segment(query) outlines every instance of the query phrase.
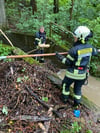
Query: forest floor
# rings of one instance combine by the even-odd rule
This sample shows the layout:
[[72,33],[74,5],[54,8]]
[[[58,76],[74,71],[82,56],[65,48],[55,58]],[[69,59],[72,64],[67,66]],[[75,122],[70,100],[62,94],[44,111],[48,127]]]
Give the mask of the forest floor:
[[63,104],[61,100],[60,99],[61,92],[60,88],[55,85],[48,79],[48,75],[49,75],[51,70],[54,74],[55,73],[59,70],[53,65],[51,61],[48,60],[44,65],[40,66],[34,65],[36,64],[30,65],[24,61],[4,62],[0,62],[0,133],[54,133],[100,133],[100,117],[91,110],[83,105],[80,105],[79,109],[81,112],[81,114],[79,118],[75,117],[73,113],[74,108],[73,107],[73,101],[71,98],[67,104]]

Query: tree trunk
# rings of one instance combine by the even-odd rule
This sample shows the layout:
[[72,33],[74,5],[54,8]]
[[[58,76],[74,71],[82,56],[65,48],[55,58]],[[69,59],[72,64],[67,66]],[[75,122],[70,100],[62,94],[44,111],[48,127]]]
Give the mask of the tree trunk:
[[[71,0],[71,8],[69,10],[69,15],[70,13],[69,19],[69,23],[72,19],[73,9],[74,4],[74,0]],[[71,27],[70,26],[66,27],[69,29],[67,30],[71,30]]]
[[71,0],[71,8],[69,9],[70,15],[70,20],[72,20],[73,7],[74,5],[74,0]]
[[23,5],[27,6],[26,5],[26,0],[22,0]]
[[[59,0],[54,0],[54,8],[53,9],[54,13],[58,13],[59,11]],[[57,18],[55,18],[55,23],[57,23]]]
[[32,7],[32,11],[34,16],[34,12],[37,12],[37,4],[36,0],[30,0],[30,4]]
[[59,0],[54,0],[54,13],[58,13],[59,11]]
[[6,17],[5,10],[5,6],[4,3],[5,5],[4,0],[0,0],[0,28],[7,26],[6,25]]

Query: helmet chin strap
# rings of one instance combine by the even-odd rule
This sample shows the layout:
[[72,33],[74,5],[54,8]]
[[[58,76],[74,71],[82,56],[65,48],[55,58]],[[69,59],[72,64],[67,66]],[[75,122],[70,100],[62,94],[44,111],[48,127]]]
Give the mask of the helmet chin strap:
[[81,40],[81,41],[84,45],[85,43],[85,41],[83,37]]
[[85,40],[82,36],[80,39],[79,37],[79,42],[80,40],[82,44],[85,44]]

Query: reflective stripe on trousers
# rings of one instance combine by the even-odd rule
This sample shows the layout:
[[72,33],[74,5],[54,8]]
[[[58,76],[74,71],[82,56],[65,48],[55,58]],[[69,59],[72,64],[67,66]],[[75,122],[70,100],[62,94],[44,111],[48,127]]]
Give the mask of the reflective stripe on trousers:
[[63,83],[63,88],[62,93],[63,95],[68,96],[70,93],[70,91],[66,91],[66,83]]
[[84,83],[85,79],[83,80],[78,80],[69,78],[65,76],[63,81],[62,86],[63,88],[62,93],[67,100],[70,93],[70,90],[69,90],[72,83],[74,83],[74,90],[73,88],[74,94],[74,102],[76,103],[80,103],[81,99],[81,88]]
[[81,95],[75,95],[74,93],[74,98],[78,100],[82,99],[81,98]]
[[74,103],[79,104],[80,104],[81,100],[81,95],[75,95],[74,93]]

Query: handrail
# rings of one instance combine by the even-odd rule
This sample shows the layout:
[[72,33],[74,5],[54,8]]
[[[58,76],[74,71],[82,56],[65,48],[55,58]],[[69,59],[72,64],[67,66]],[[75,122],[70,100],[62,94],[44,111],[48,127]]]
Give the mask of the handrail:
[[50,27],[51,27],[50,31],[52,29],[53,30],[52,26],[54,25],[55,26],[62,31],[66,33],[66,32],[69,33],[74,37],[76,35],[72,34],[74,33],[66,29],[61,25],[59,25],[53,22],[50,22]]

